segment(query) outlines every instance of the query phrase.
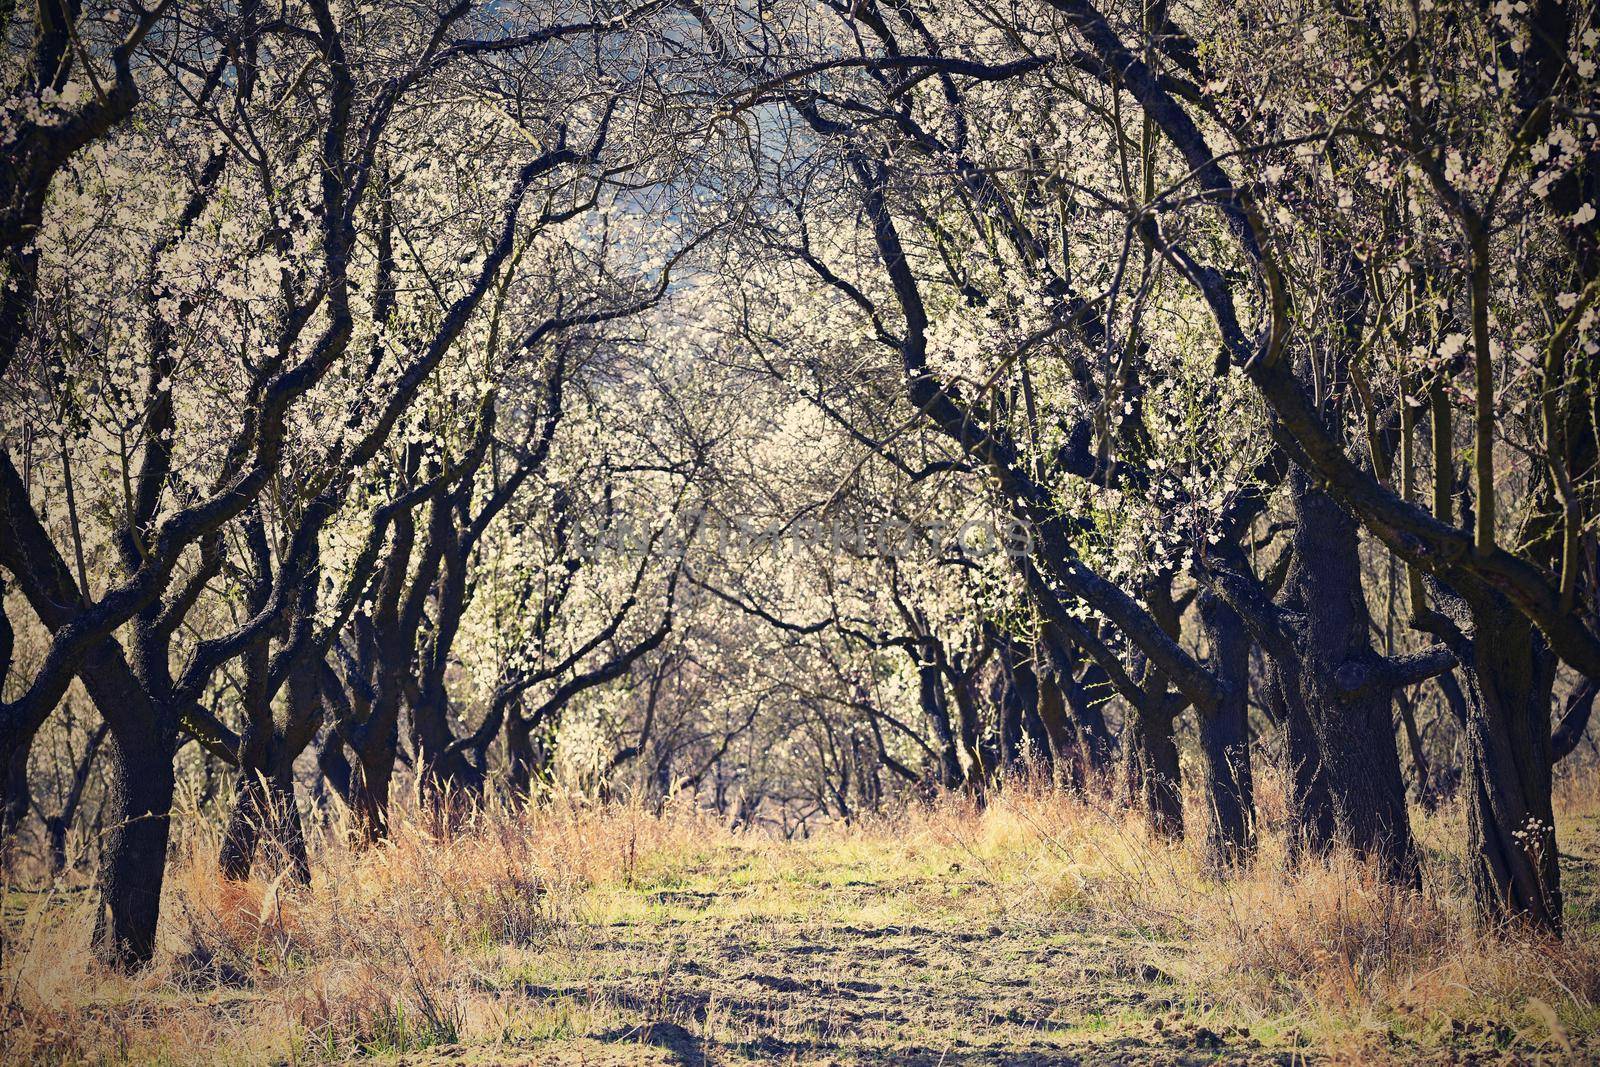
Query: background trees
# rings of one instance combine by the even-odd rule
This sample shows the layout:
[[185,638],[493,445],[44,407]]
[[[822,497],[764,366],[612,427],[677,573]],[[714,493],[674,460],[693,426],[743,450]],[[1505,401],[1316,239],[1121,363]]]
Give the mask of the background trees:
[[[730,819],[793,831],[941,788],[984,794],[1027,772],[1117,794],[1162,835],[1198,834],[1218,875],[1251,860],[1255,828],[1252,759],[1282,762],[1295,841],[1311,851],[1351,846],[1401,885],[1416,882],[1406,789],[1431,803],[1460,780],[1481,912],[1560,928],[1551,768],[1584,737],[1600,658],[1596,613],[1595,52],[1592,12],[1550,0],[1524,10],[1390,4],[1280,12],[1204,5],[739,3],[84,6],[43,0],[8,12],[0,495],[7,835],[66,863],[69,824],[97,813],[105,958],[131,968],[151,956],[175,790],[189,780],[230,811],[219,867],[235,878],[269,855],[304,879],[311,798],[346,806],[365,841],[382,837],[396,781],[419,791],[448,832],[486,795],[692,793]],[[1199,802],[1184,817],[1184,764]]]

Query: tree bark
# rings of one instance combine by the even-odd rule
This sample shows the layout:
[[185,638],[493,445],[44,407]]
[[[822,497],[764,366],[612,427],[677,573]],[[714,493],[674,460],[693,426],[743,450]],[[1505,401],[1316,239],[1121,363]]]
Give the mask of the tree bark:
[[351,780],[352,809],[357,821],[357,830],[361,839],[369,844],[378,842],[387,836],[390,789],[397,749],[397,724],[391,724],[387,732],[368,739],[355,750],[356,764]]
[[1393,881],[1416,885],[1419,878],[1391,712],[1392,687],[1381,684],[1358,684],[1382,668],[1382,659],[1371,645],[1371,621],[1362,587],[1358,529],[1354,520],[1298,468],[1289,477],[1296,522],[1293,564],[1285,586],[1286,627],[1293,632],[1292,655],[1274,655],[1274,675],[1284,705],[1295,802],[1294,819],[1299,840],[1316,851],[1338,842],[1378,862]]
[[292,764],[286,769],[279,760],[265,770],[256,769],[241,770],[235,788],[235,802],[229,818],[219,856],[219,865],[225,877],[234,880],[248,879],[258,858],[267,859],[286,872],[291,880],[300,884],[309,884],[310,867],[303,825],[296,802]]
[[1481,919],[1491,925],[1515,919],[1558,935],[1562,926],[1562,901],[1551,789],[1553,768],[1550,714],[1556,662],[1538,631],[1503,598],[1491,591],[1478,590],[1463,602],[1442,598],[1453,618],[1470,628],[1471,639],[1458,650],[1467,705],[1468,817],[1473,896]]
[[1220,874],[1232,870],[1248,860],[1254,850],[1253,782],[1249,746],[1248,700],[1249,657],[1252,643],[1241,618],[1218,596],[1204,591],[1199,598],[1199,616],[1210,646],[1211,667],[1222,684],[1223,698],[1212,712],[1198,715],[1200,751],[1204,772],[1207,822],[1203,856],[1208,869]]
[[167,854],[175,779],[173,764],[174,737],[145,723],[113,722],[109,757],[112,771],[108,807],[109,825],[101,861],[101,904],[94,935],[95,954],[105,965],[129,973],[150,962],[155,949],[160,899]]
[[1124,756],[1122,778],[1123,797],[1131,807],[1141,813],[1150,827],[1161,836],[1176,838],[1183,834],[1183,814],[1178,753],[1175,738],[1175,713],[1160,711],[1146,711],[1130,708],[1123,734]]
[[28,765],[34,735],[30,733],[18,743],[6,746],[9,751],[0,750],[0,789],[4,789],[0,801],[0,869],[7,865],[18,833],[30,808],[32,799],[28,776]]
[[919,700],[924,714],[933,730],[938,746],[942,784],[948,789],[959,789],[966,779],[959,755],[959,739],[952,723],[948,699],[944,690],[943,676],[932,649],[922,648],[916,652],[919,681]]

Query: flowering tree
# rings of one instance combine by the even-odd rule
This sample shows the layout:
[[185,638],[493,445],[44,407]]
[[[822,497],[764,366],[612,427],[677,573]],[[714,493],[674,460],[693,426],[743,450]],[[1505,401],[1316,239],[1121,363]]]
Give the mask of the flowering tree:
[[[1437,788],[1412,687],[1434,679],[1462,738],[1474,888],[1483,914],[1560,928],[1551,767],[1584,735],[1599,676],[1596,381],[1600,181],[1593,101],[1600,30],[1587,7],[1555,0],[1477,8],[1402,0],[1283,13],[1255,5],[1034,0],[1009,7],[836,0],[452,3],[36,3],[5,7],[7,66],[0,122],[0,569],[0,736],[7,841],[23,833],[36,783],[61,803],[41,824],[54,852],[106,766],[100,955],[131,968],[152,955],[174,793],[185,773],[233,784],[220,870],[244,876],[267,844],[308,877],[301,788],[340,796],[368,841],[385,833],[395,775],[411,777],[449,828],[464,803],[499,787],[530,803],[553,789],[695,795],[731,819],[796,829],[933,788],[987,792],[1035,769],[1087,790],[1106,782],[1160,834],[1185,833],[1180,751],[1192,748],[1204,853],[1223,876],[1254,851],[1253,735],[1284,761],[1296,848],[1354,847],[1401,885],[1418,881],[1394,707],[1423,793]],[[104,725],[51,716],[76,685]]]

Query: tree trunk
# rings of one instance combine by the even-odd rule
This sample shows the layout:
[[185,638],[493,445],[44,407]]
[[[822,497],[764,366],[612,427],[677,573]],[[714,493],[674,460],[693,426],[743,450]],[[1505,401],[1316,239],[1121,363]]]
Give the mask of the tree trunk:
[[[525,800],[531,799],[536,791],[536,787],[547,780],[552,755],[542,734],[536,737],[536,732],[542,730],[541,720],[535,715],[529,715],[517,705],[512,705],[508,710],[506,718],[506,749],[508,765],[508,785],[514,798]],[[665,796],[670,784],[670,757],[664,757],[665,771],[658,764],[657,772],[666,776],[666,782],[661,788],[661,797]]]
[[1289,477],[1296,520],[1294,561],[1285,586],[1285,605],[1291,613],[1291,654],[1274,656],[1275,677],[1284,701],[1295,790],[1297,829],[1304,844],[1320,850],[1339,841],[1379,863],[1393,881],[1415,885],[1419,880],[1391,711],[1392,690],[1386,686],[1351,687],[1352,672],[1370,672],[1382,663],[1371,643],[1371,620],[1363,592],[1358,529],[1354,519],[1297,468]]
[[[1183,705],[1172,702],[1168,676],[1140,651],[1135,650],[1131,658],[1131,673],[1143,695],[1142,707],[1130,707],[1123,728],[1123,763],[1121,793],[1126,803],[1142,813],[1148,825],[1159,835],[1177,839],[1184,833],[1181,775],[1175,736],[1176,717]],[[1176,641],[1181,629],[1181,610],[1172,597],[1172,575],[1159,574],[1144,582],[1141,591],[1151,614],[1166,635]]]
[[1104,703],[1111,692],[1111,683],[1104,670],[1097,663],[1089,662],[1078,680],[1068,677],[1065,694],[1080,748],[1086,761],[1086,773],[1092,776],[1103,775],[1112,764],[1115,753],[1115,742],[1105,721]]
[[1160,711],[1148,712],[1130,708],[1124,731],[1124,753],[1122,791],[1127,804],[1142,814],[1152,829],[1162,836],[1180,838],[1184,829],[1179,763],[1174,731],[1175,714]]
[[4,789],[0,801],[0,869],[8,864],[16,837],[30,808],[31,798],[28,776],[28,764],[34,735],[30,733],[20,744],[12,744],[0,750],[0,788]]
[[1198,715],[1199,737],[1205,783],[1204,792],[1207,820],[1203,857],[1208,868],[1220,874],[1245,863],[1254,851],[1253,788],[1249,746],[1248,701],[1249,657],[1252,643],[1240,617],[1218,597],[1205,591],[1199,597],[1200,618],[1210,646],[1211,669],[1223,686],[1224,698],[1211,713]]
[[942,784],[948,789],[957,789],[963,784],[965,777],[959,754],[959,739],[952,723],[948,701],[944,690],[942,673],[932,653],[918,651],[919,697],[922,710],[933,730],[938,746]]
[[252,868],[258,840],[271,803],[266,795],[267,791],[259,770],[255,768],[242,768],[239,773],[235,785],[233,802],[226,825],[219,853],[218,865],[224,877],[231,880],[243,880],[248,878]]
[[247,879],[258,856],[287,871],[290,878],[300,884],[310,883],[310,869],[303,826],[296,803],[292,769],[280,765],[261,769],[253,768],[241,770],[235,788],[235,800],[224,836],[219,858],[219,865],[225,877],[234,880]]
[[288,871],[291,878],[305,885],[310,875],[304,832],[295,798],[294,763],[316,735],[322,723],[320,661],[309,657],[296,663],[288,675],[281,727],[274,719],[271,704],[272,694],[262,687],[240,747],[239,773],[235,786],[235,799],[220,850],[219,865],[225,877],[236,880],[248,879],[259,850],[271,851],[273,864]]
[[[234,796],[219,852],[218,865],[224,877],[234,880],[248,879],[252,867],[258,842],[270,813],[272,805],[266,780],[270,755],[272,722],[268,708],[250,708],[249,721],[244,730],[239,747],[239,766],[234,788]],[[263,647],[257,658],[264,658],[264,641]]]
[[110,752],[112,773],[108,807],[110,821],[101,862],[101,903],[94,936],[95,953],[103,963],[121,971],[136,971],[153,957],[170,828],[170,813],[174,793],[173,738],[148,724],[113,723]]
[[1046,736],[1053,777],[1059,783],[1080,789],[1083,785],[1082,768],[1083,761],[1080,756],[1066,697],[1056,671],[1052,669],[1038,676],[1037,712]]
[[66,872],[68,865],[68,836],[70,828],[68,820],[59,816],[52,816],[45,819],[44,826],[48,851],[50,873],[54,877]]
[[311,878],[308,848],[303,819],[295,799],[294,778],[291,771],[272,779],[275,796],[272,843],[278,852],[277,862],[293,882],[302,885],[309,885]]
[[508,786],[513,796],[524,798],[528,796],[532,778],[533,751],[529,732],[521,727],[517,720],[512,720],[508,725],[506,741],[508,764]]
[[[319,782],[331,789],[346,806],[353,809],[354,805],[353,785],[354,773],[345,750],[344,742],[336,728],[330,727],[317,751],[317,761],[320,774]],[[320,784],[315,798],[321,804],[325,798]]]
[[1030,692],[1036,701],[1036,690],[1030,677],[1024,680],[1023,672],[1028,670],[1010,641],[1003,641],[999,649],[1000,669],[996,690],[999,727],[999,765],[1003,776],[1014,777],[1024,770],[1026,745],[1024,724],[1026,716],[1025,703]]
[[1484,592],[1467,601],[1472,641],[1458,652],[1467,700],[1467,738],[1469,785],[1468,817],[1474,899],[1481,918],[1491,924],[1518,918],[1559,936],[1562,902],[1551,792],[1552,762],[1550,715],[1555,664],[1539,634],[1522,615],[1495,594]]
[[383,737],[363,745],[355,752],[357,759],[351,781],[352,810],[357,821],[357,831],[362,840],[371,845],[387,836],[390,789],[396,755],[396,738],[391,734],[385,744]]
[[1040,713],[1041,683],[1029,649],[1007,638],[999,646],[1001,669],[1001,695],[1002,760],[1009,771],[1014,773],[1028,763],[1035,765],[1047,776],[1053,772],[1053,754],[1047,728]]
[[1292,672],[1281,667],[1277,659],[1268,659],[1267,707],[1279,731],[1279,766],[1288,794],[1286,798],[1288,844],[1291,860],[1296,860],[1307,851],[1323,852],[1332,847],[1337,833],[1333,800],[1321,761],[1317,740]]

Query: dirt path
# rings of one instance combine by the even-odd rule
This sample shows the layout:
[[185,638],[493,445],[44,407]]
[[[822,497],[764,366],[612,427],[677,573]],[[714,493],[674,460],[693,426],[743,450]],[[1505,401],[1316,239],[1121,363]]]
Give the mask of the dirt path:
[[[958,1065],[1294,1063],[1316,1062],[1475,1063],[1574,1062],[1584,1057],[1554,1046],[1548,1033],[1504,1018],[1446,1019],[1419,1027],[1416,1018],[1367,1018],[1339,1049],[1318,1048],[1301,1030],[1303,1017],[1231,1011],[1185,975],[1188,946],[1137,920],[1107,919],[1118,909],[1051,906],[1025,878],[1005,877],[944,856],[919,867],[884,863],[884,855],[726,850],[601,895],[591,914],[545,945],[502,949],[473,977],[474,995],[491,997],[509,1021],[499,1042],[436,1049],[405,1062],[605,1064],[741,1064],[745,1063]],[[1570,832],[1569,903],[1587,933],[1600,824],[1586,819]]]
[[737,1064],[755,1061],[812,1064],[1169,1064],[1290,1062],[1296,1056],[1209,1016],[1204,1006],[1184,997],[1166,968],[1178,950],[1135,930],[1089,929],[1081,916],[1019,911],[982,879],[951,871],[874,882],[868,864],[805,871],[768,881],[755,872],[759,859],[724,856],[694,872],[675,872],[670,884],[619,891],[609,902],[618,917],[583,924],[552,946],[509,951],[475,978],[476,994],[492,996],[516,1024],[495,1047],[437,1049],[413,1062]]
[[[725,836],[637,850],[631,833],[609,845],[626,859],[580,882],[566,866],[497,868],[470,849],[375,856],[340,912],[325,905],[337,882],[277,913],[256,899],[187,912],[196,946],[149,975],[51,988],[60,1014],[0,1015],[0,1063],[326,1063],[640,1065],[836,1064],[979,1065],[1379,1062],[1416,1065],[1600,1062],[1600,963],[1584,946],[1600,945],[1600,817],[1571,817],[1562,835],[1568,928],[1565,950],[1541,941],[1472,940],[1469,909],[1383,895],[1350,874],[1287,883],[1265,860],[1235,881],[1173,880],[1179,851],[1137,848],[1091,827],[1073,842],[1029,835],[1040,818],[955,834],[936,824],[914,838],[887,832],[800,843]],[[32,1040],[20,1055],[7,1055],[12,1033]],[[416,876],[408,891],[383,877]]]
[[1191,1006],[1174,1004],[1172,981],[1157,964],[1141,961],[1136,946],[1069,926],[971,930],[938,925],[857,926],[753,920],[729,926],[692,920],[611,926],[591,952],[594,972],[582,982],[505,990],[511,995],[600,999],[638,1019],[566,1050],[561,1058],[588,1063],[612,1054],[625,1062],[739,1063],[754,1059],[790,1062],[935,1064],[1204,1063],[1216,1060],[1277,1062],[1251,1036],[1226,1028],[1221,1032],[1185,1018]]

